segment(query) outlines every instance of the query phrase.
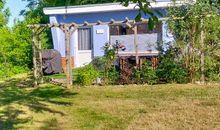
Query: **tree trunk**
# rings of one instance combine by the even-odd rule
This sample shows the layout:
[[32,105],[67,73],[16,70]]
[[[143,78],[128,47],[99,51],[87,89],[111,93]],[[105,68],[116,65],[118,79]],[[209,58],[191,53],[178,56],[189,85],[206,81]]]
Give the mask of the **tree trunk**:
[[201,84],[204,84],[205,82],[205,73],[204,75],[205,67],[204,66],[205,62],[204,47],[204,37],[205,39],[204,33],[203,24],[203,20],[201,20],[201,27],[202,25],[201,29],[202,27],[201,34]]
[[41,43],[39,39],[39,35],[37,39],[38,39],[37,42],[38,40],[38,45],[39,49],[38,47],[39,51],[38,49],[39,57],[39,68],[40,78],[40,82],[42,85],[44,81],[43,80],[43,66],[42,53],[42,47]]
[[36,33],[33,32],[32,48],[33,54],[33,75],[34,81],[33,85],[35,88],[38,84],[38,82],[37,79],[38,81],[37,74],[37,66],[36,53],[36,49],[37,37]]
[[134,25],[134,39],[135,51],[136,61],[136,65],[137,69],[139,66],[139,62],[138,49],[138,38],[137,29],[137,25]]
[[67,84],[67,88],[70,88],[72,85],[72,64],[71,60],[72,62],[71,57],[71,50],[70,35],[71,37],[69,27],[64,26],[66,27],[64,27],[65,37],[65,45],[66,61],[66,72]]

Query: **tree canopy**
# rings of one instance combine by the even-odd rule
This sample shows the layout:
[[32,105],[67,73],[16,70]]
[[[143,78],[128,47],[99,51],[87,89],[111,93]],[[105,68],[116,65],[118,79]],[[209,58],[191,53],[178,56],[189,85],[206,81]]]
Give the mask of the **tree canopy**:
[[[202,72],[201,68],[204,68],[205,77],[209,79],[213,79],[220,76],[220,63],[217,61],[220,61],[220,54],[219,56],[220,48],[220,34],[219,36],[220,30],[220,24],[219,19],[220,21],[219,10],[219,5],[216,1],[210,0],[198,0],[195,4],[191,5],[186,5],[179,7],[173,7],[168,10],[168,16],[173,17],[182,17],[184,18],[176,21],[172,20],[169,21],[169,26],[173,33],[175,37],[176,41],[175,45],[180,49],[181,58],[185,63],[185,65],[188,70],[190,75],[190,79],[193,83],[198,80],[201,76],[203,72]],[[203,62],[202,54],[205,57]]]
[[6,26],[8,22],[8,19],[10,15],[9,9],[7,8],[8,9],[4,9],[5,5],[5,1],[1,0],[3,1],[0,1],[0,27]]

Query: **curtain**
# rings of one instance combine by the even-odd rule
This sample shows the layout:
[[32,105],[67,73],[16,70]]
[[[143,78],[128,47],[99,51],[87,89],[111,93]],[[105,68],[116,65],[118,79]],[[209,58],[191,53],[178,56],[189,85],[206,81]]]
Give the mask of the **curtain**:
[[81,50],[91,50],[92,49],[92,45],[91,42],[92,44],[91,39],[92,41],[91,36],[91,28],[79,28],[78,31],[78,49]]

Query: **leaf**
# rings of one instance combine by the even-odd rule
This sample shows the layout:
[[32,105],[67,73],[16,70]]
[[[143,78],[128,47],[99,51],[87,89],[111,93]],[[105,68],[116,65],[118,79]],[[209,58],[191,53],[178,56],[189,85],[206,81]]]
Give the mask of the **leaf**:
[[157,16],[156,18],[155,14],[154,16],[152,16],[153,21],[156,23],[160,22],[159,21]]
[[154,26],[154,22],[152,18],[149,18],[148,27],[150,30],[153,30]]
[[135,17],[135,21],[141,21],[141,18],[142,16],[140,11],[139,14]]
[[126,1],[122,1],[123,6],[128,7],[129,5],[129,0],[124,0]]
[[150,2],[146,2],[146,4],[144,6],[145,9],[148,9],[150,5]]
[[161,11],[157,10],[155,10],[155,11],[158,15],[162,17],[163,15]]

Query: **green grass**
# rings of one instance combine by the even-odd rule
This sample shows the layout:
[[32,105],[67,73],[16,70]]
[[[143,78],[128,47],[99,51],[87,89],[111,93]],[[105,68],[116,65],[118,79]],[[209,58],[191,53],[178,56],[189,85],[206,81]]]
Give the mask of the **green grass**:
[[[52,78],[61,79],[66,78],[66,77],[65,73],[58,73],[60,74],[56,74],[44,76],[45,79]],[[79,69],[80,68],[75,68],[77,69],[72,70],[72,76],[75,77],[76,77],[77,73],[77,72]]]
[[139,130],[143,129],[158,130],[171,130],[176,129],[180,130],[191,129],[193,130],[206,129],[210,130],[215,129],[220,129],[220,85],[208,85],[202,86],[187,84],[189,85],[181,85],[171,84],[167,85],[143,86],[134,85],[126,86],[112,86],[100,87],[96,86],[68,89],[61,87],[47,84],[43,85],[38,88],[31,88],[30,80],[16,78],[0,82],[0,130],[7,130],[19,129],[26,130],[96,130],[111,130],[115,129],[122,130]]

